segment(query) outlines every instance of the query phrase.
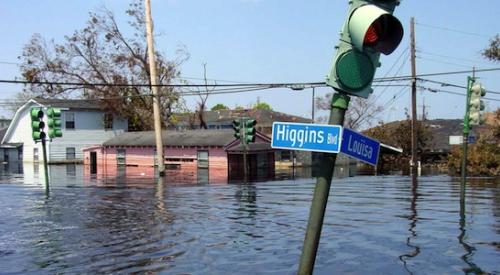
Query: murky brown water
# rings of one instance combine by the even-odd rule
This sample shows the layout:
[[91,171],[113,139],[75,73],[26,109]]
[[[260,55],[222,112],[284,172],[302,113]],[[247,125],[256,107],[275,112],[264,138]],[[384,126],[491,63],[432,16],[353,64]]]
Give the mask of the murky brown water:
[[[151,271],[168,274],[296,274],[314,186],[314,179],[293,179],[245,184],[184,184],[180,182],[128,179],[125,183],[118,181],[105,183],[85,180],[77,171],[69,175],[52,173],[56,179],[48,197],[38,176],[3,172],[0,176],[0,274],[105,273],[127,273]],[[416,185],[408,177],[394,176],[379,177],[364,176],[334,180],[316,263],[316,274],[415,274],[500,273],[500,184],[492,180],[478,180],[468,184],[464,213],[460,214],[459,185],[458,180],[445,176],[420,177]]]

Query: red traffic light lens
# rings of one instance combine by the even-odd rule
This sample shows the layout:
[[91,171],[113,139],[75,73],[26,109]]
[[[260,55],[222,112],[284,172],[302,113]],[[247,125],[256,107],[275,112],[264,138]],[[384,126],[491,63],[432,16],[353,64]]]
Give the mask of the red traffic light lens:
[[380,21],[375,21],[368,29],[365,35],[363,44],[365,45],[363,46],[371,46],[375,45],[378,41],[380,37],[380,23],[377,23]]

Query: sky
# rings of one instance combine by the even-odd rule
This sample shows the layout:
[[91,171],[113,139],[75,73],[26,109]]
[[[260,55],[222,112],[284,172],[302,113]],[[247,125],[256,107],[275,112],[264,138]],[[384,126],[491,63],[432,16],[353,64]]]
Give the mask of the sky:
[[[203,76],[203,63],[207,63],[207,77],[222,83],[229,81],[245,83],[321,82],[329,72],[341,29],[347,14],[348,0],[319,0],[311,1],[289,0],[152,0],[152,13],[155,29],[155,48],[170,59],[176,58],[176,50],[186,48],[191,57],[180,66],[182,76],[198,84]],[[500,1],[482,0],[473,1],[467,0],[403,0],[393,13],[403,24],[405,31],[403,40],[395,52],[388,56],[381,55],[382,66],[377,70],[376,77],[410,76],[409,44],[410,17],[414,17],[416,22],[417,75],[426,74],[492,68],[500,68],[500,62],[489,62],[481,56],[481,51],[488,46],[490,39],[500,32],[500,23],[498,16]],[[5,80],[20,78],[18,63],[23,47],[34,33],[38,33],[46,39],[61,42],[63,38],[84,26],[89,12],[103,6],[114,12],[124,29],[127,18],[125,14],[129,1],[123,0],[22,0],[18,1],[0,0],[0,79]],[[312,90],[273,89],[261,91],[224,95],[211,95],[207,102],[209,108],[218,103],[222,103],[232,108],[236,106],[250,106],[259,100],[267,103],[277,111],[311,118],[312,104]],[[417,101],[419,117],[425,107],[428,119],[447,118],[463,118],[465,107],[465,97],[443,92],[435,92],[419,89]],[[405,109],[410,107],[410,86],[402,87],[375,87],[371,98],[384,109],[376,118],[386,122],[405,118]],[[489,91],[500,92],[500,71],[477,72],[478,79]],[[425,79],[466,86],[468,73],[454,75],[426,76]],[[23,89],[22,85],[0,84],[0,101],[11,99]],[[418,86],[465,94],[465,89],[435,84],[421,81]],[[500,94],[492,93],[486,95],[498,101],[486,101],[487,111],[493,111],[500,107]],[[315,89],[317,98],[332,92],[331,88],[325,87]],[[188,107],[194,108],[198,97],[186,97]],[[389,83],[393,85],[410,85],[409,81]],[[9,117],[11,112],[0,110],[0,116]],[[328,114],[316,111],[316,117]]]

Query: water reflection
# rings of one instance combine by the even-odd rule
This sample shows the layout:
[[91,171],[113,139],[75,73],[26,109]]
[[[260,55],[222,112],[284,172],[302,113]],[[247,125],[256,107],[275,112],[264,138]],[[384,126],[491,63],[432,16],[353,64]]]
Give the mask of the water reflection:
[[406,245],[412,249],[411,253],[404,254],[399,256],[399,258],[403,263],[405,269],[408,273],[413,274],[413,273],[409,268],[407,264],[407,260],[415,257],[420,254],[420,248],[417,244],[412,244],[412,239],[417,238],[417,233],[416,229],[418,218],[417,205],[417,201],[419,196],[418,191],[418,179],[416,175],[412,175],[411,199],[410,208],[410,214],[407,219],[410,220],[410,226],[408,230],[410,232],[410,236],[407,237],[406,241]]
[[461,256],[461,258],[469,267],[463,269],[464,273],[469,274],[485,274],[485,272],[473,262],[473,258],[475,250],[475,247],[466,242],[467,238],[466,221],[466,186],[461,184],[460,191],[460,214],[459,227],[460,233],[458,237],[459,242],[463,247],[466,253]]

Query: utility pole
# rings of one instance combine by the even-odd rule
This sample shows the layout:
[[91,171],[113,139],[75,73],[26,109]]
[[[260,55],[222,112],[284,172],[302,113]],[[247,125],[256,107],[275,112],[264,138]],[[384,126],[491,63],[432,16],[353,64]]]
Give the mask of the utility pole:
[[148,58],[150,70],[150,77],[151,87],[153,95],[153,106],[154,124],[156,144],[157,157],[158,167],[158,172],[160,177],[164,177],[165,170],[163,152],[163,147],[162,134],[161,123],[160,106],[159,102],[157,76],[156,67],[154,46],[153,35],[153,25],[152,21],[151,14],[150,0],[145,0],[145,6],[146,28],[147,36],[148,54]]
[[411,135],[412,135],[411,142],[412,147],[411,152],[411,174],[417,174],[418,163],[417,160],[417,125],[417,88],[416,84],[417,80],[416,75],[416,55],[415,32],[415,22],[414,17],[411,17],[410,30],[410,35],[411,43],[410,41],[411,54],[411,58],[412,90],[411,98],[412,104],[412,112]]
[[312,123],[316,122],[315,121],[315,87],[312,87]]

